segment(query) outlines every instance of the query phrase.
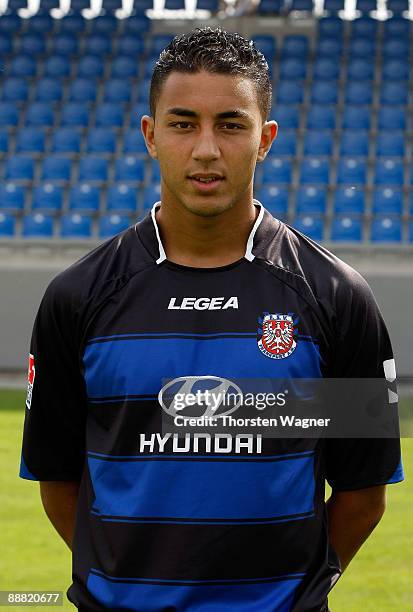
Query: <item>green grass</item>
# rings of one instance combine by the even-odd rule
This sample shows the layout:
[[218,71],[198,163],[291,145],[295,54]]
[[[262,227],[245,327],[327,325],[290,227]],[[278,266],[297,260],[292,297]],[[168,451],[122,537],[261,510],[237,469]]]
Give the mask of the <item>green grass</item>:
[[[70,552],[54,530],[43,511],[40,500],[38,483],[21,480],[18,476],[23,418],[24,392],[0,390],[0,455],[1,459],[0,484],[0,590],[39,590],[66,591],[71,582],[71,557]],[[413,504],[413,485],[409,479],[403,483],[388,486],[388,508],[380,524],[356,556],[330,595],[330,606],[333,612],[406,612],[413,609],[413,584],[412,580],[413,558],[413,538],[411,526],[411,515]],[[413,463],[413,440],[405,437],[402,441],[405,475],[410,474]],[[401,412],[412,414],[413,400],[402,402]],[[65,598],[64,606],[59,610],[76,610]],[[12,610],[26,610],[21,605]]]

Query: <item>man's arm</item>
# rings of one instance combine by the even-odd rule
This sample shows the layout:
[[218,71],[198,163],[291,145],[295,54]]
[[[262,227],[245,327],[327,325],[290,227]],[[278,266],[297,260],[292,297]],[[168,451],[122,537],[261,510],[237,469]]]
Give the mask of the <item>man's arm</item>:
[[80,482],[68,481],[40,481],[40,492],[43,505],[47,515],[56,530],[66,543],[71,550],[72,548],[73,537],[78,497],[79,486]]
[[327,503],[327,508],[329,520],[329,533],[330,541],[340,560],[342,570],[345,569],[358,550],[374,529],[382,517],[386,507],[386,486],[382,485],[359,490],[338,492],[333,492]]

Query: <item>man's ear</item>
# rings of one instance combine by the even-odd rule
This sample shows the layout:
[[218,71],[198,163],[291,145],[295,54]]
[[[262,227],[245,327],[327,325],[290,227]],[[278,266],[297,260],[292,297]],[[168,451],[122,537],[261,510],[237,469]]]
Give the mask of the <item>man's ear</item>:
[[264,123],[262,127],[261,139],[257,157],[257,162],[261,162],[264,160],[270,149],[272,144],[276,137],[278,132],[278,124],[273,120]]
[[153,159],[157,159],[157,155],[156,146],[154,140],[154,120],[152,116],[147,115],[143,115],[141,119],[141,129],[146,145],[149,154]]

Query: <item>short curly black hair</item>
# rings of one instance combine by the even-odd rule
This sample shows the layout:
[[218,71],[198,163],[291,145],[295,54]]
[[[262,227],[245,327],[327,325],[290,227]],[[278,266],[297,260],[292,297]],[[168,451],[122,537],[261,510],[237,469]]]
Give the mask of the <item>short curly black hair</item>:
[[195,29],[187,33],[175,36],[161,53],[155,65],[151,80],[149,96],[150,113],[155,119],[156,104],[161,92],[162,86],[170,73],[174,71],[185,73],[196,73],[204,70],[211,73],[241,75],[250,79],[255,83],[258,103],[263,121],[267,121],[270,113],[272,102],[272,89],[267,61],[264,56],[255,46],[254,42],[243,37],[237,33],[231,33],[219,28],[204,27]]

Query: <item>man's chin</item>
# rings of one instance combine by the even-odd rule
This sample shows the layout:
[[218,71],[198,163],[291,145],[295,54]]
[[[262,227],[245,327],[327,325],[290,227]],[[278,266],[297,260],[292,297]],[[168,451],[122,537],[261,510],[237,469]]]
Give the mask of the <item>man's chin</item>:
[[183,203],[186,210],[191,213],[197,216],[204,217],[211,217],[218,216],[224,213],[233,207],[233,202],[222,202],[220,203],[215,201],[215,203],[211,197],[211,201],[206,201],[203,203],[197,203],[196,201],[188,202]]

